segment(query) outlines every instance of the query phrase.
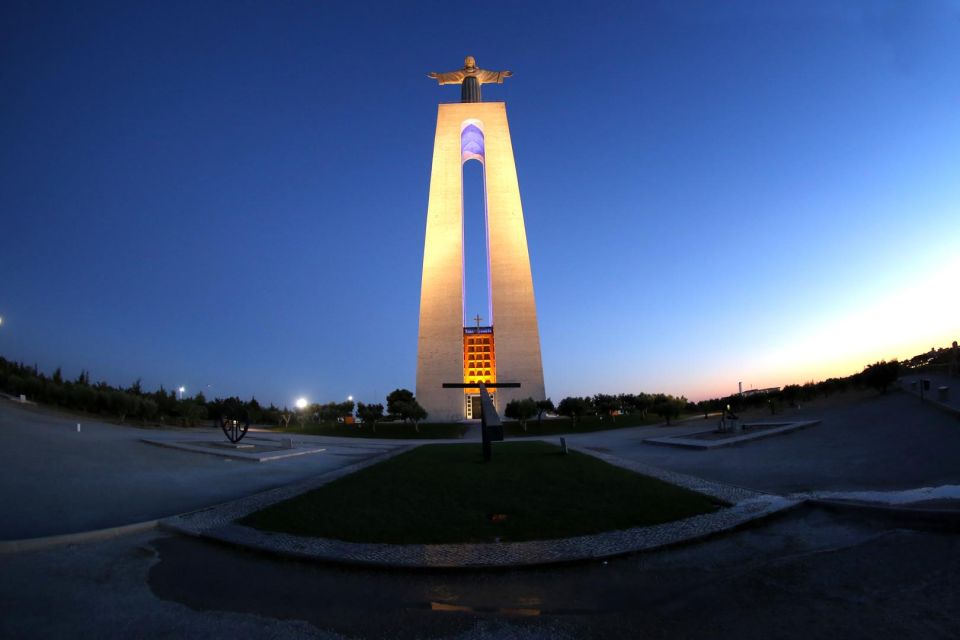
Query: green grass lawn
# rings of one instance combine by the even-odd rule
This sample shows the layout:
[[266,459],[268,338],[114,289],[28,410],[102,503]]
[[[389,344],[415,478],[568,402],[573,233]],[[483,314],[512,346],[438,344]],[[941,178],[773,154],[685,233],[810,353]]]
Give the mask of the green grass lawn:
[[[542,442],[494,443],[493,461],[484,465],[480,444],[426,445],[243,518],[241,524],[265,530],[359,542],[400,544],[511,541],[560,538],[662,523],[713,511],[724,505],[716,499],[617,467],[580,453],[561,454],[559,448]],[[503,514],[507,518],[494,522],[493,514]]]

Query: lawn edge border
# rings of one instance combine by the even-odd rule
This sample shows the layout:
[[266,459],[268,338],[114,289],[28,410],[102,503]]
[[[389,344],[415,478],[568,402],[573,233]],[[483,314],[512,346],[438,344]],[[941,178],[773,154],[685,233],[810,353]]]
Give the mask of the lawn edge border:
[[578,562],[608,558],[688,543],[734,530],[801,505],[803,501],[723,484],[669,471],[588,449],[571,448],[614,465],[728,502],[732,506],[713,512],[662,524],[567,538],[509,543],[401,544],[358,543],[256,530],[235,523],[244,516],[361,470],[419,446],[409,445],[328,473],[304,482],[263,492],[241,499],[161,520],[162,529],[282,557],[339,564],[384,568],[453,570],[462,569],[498,569]]

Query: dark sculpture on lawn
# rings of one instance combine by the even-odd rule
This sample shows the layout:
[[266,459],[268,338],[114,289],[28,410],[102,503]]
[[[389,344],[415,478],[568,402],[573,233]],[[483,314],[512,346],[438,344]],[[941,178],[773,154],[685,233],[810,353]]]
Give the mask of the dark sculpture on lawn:
[[244,422],[234,419],[226,419],[220,416],[219,420],[220,426],[228,440],[234,444],[238,443],[246,435],[249,428],[249,420]]
[[486,463],[492,459],[492,441],[504,441],[503,427],[501,420],[494,404],[488,392],[488,388],[519,388],[521,384],[508,382],[494,383],[474,382],[470,383],[443,383],[443,388],[463,389],[468,388],[479,388],[481,403],[481,409],[480,414],[483,458]]

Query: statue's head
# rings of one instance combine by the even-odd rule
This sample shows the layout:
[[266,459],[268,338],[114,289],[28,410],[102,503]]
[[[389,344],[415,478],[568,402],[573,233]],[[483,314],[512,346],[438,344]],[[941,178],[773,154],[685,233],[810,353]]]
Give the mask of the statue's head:
[[476,64],[475,60],[473,56],[466,56],[465,61],[465,68],[475,68]]

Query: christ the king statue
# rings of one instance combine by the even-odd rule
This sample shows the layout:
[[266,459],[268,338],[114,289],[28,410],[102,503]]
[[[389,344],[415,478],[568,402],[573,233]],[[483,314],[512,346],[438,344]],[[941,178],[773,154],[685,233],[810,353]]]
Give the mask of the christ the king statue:
[[484,70],[477,67],[473,56],[466,56],[464,68],[454,71],[440,73],[434,72],[429,73],[428,77],[438,80],[439,85],[452,84],[461,84],[461,102],[481,102],[481,84],[492,83],[502,84],[504,78],[512,76],[512,71],[494,71]]

